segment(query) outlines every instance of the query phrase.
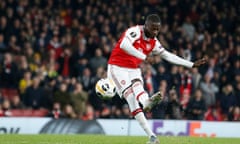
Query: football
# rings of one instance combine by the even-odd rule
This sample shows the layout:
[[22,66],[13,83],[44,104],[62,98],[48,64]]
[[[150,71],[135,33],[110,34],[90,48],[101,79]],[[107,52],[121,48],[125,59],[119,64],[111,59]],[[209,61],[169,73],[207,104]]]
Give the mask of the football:
[[98,80],[95,86],[95,89],[96,93],[100,98],[105,99],[110,99],[116,95],[116,87],[112,79],[106,78],[101,78],[103,79]]

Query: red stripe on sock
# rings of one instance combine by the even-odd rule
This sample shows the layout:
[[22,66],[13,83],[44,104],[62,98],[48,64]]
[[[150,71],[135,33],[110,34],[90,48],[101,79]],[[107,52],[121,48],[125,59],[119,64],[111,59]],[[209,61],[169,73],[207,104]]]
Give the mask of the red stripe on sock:
[[137,101],[138,99],[139,101],[139,97],[146,92],[144,92],[144,91],[140,93],[136,96]]
[[137,109],[132,112],[131,111],[132,116],[134,116],[143,111],[141,110],[143,109],[139,108]]

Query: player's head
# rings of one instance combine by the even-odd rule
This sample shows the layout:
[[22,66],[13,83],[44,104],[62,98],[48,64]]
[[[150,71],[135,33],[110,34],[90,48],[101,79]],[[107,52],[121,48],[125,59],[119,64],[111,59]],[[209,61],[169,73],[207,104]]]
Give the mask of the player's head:
[[147,16],[144,26],[144,32],[147,37],[152,38],[156,37],[158,34],[160,30],[161,20],[160,22],[160,17],[156,14],[151,14]]

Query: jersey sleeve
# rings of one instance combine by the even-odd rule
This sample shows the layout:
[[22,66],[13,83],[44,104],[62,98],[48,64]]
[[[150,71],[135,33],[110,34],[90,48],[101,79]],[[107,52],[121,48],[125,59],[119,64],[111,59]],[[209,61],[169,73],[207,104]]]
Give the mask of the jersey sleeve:
[[152,54],[155,55],[161,54],[165,49],[164,48],[159,41],[159,40],[156,39],[156,42],[154,47],[152,51]]
[[178,65],[180,65],[190,68],[193,66],[193,62],[186,60],[176,55],[171,53],[164,49],[164,48],[158,40],[156,40],[156,43],[154,48],[152,52],[153,55],[159,55],[164,59],[171,63]]
[[135,26],[130,28],[126,31],[125,36],[128,40],[129,39],[130,42],[133,43],[140,38],[141,34],[139,26]]

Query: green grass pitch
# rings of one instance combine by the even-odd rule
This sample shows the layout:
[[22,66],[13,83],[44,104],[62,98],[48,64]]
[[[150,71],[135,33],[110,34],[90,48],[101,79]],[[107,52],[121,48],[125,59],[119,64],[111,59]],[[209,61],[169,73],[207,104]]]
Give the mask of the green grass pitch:
[[[7,135],[3,134],[1,135],[0,136],[0,143],[3,144],[145,144],[148,139],[146,138],[148,137],[140,136],[116,136],[94,135],[48,135],[44,134],[38,135]],[[234,138],[205,138],[187,137],[159,136],[159,138],[161,142],[161,144],[240,144],[240,139]]]

